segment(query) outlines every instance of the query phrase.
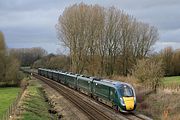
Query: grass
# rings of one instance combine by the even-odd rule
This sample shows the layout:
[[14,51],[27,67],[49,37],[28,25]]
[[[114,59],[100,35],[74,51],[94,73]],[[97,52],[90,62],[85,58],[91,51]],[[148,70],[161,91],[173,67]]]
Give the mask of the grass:
[[49,120],[50,118],[50,113],[49,115],[48,110],[49,106],[47,102],[45,102],[44,97],[40,89],[40,87],[38,83],[34,81],[33,80],[30,84],[30,85],[27,89],[27,94],[26,92],[25,98],[23,102],[23,108],[25,112],[22,113],[22,120]]
[[166,84],[172,84],[170,83],[179,84],[180,86],[180,76],[173,76],[171,77],[164,77],[163,83]]
[[16,98],[18,94],[18,93],[20,90],[20,88],[14,87],[9,87],[7,88],[0,88],[0,118],[2,116],[13,102]]

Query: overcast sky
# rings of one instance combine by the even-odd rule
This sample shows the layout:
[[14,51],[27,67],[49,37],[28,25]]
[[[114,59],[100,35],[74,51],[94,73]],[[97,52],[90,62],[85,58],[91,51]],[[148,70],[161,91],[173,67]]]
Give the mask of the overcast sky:
[[58,17],[62,14],[65,8],[76,3],[80,3],[83,2],[87,4],[98,4],[102,6],[107,7],[115,6],[115,7],[125,11],[129,14],[132,15],[139,20],[154,26],[159,29],[160,39],[154,47],[155,50],[159,50],[167,46],[171,46],[175,49],[180,48],[180,11],[179,13],[180,5],[180,0],[85,0],[83,1],[75,0],[19,0],[0,0],[0,30],[4,33],[6,41],[8,48],[24,48],[37,47],[41,47],[45,49],[50,53],[56,53],[58,48],[62,53],[66,51],[60,44],[56,36],[56,32],[55,25],[57,22]]

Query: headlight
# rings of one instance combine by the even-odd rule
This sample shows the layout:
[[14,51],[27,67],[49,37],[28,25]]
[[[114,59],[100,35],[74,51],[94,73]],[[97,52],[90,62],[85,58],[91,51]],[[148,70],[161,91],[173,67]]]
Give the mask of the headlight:
[[125,106],[123,98],[120,97],[120,101],[121,105]]
[[136,103],[136,96],[134,96],[134,103]]

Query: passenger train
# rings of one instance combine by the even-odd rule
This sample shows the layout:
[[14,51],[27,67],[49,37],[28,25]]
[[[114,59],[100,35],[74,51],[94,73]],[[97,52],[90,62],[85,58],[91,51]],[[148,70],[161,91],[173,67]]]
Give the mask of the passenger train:
[[83,93],[93,98],[98,101],[103,103],[109,106],[118,111],[123,112],[134,111],[136,107],[136,97],[134,88],[129,84],[122,82],[104,79],[96,78],[97,77],[92,77],[76,74],[65,72],[58,71],[47,69],[39,68],[38,70],[38,74],[45,77],[69,87],[73,89]]

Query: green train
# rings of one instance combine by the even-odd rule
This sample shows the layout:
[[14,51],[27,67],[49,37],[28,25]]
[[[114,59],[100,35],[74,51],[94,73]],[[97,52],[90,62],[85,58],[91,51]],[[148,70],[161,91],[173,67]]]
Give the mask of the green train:
[[76,74],[65,72],[58,71],[47,69],[39,68],[38,70],[38,74],[45,77],[69,87],[72,88],[89,96],[100,102],[101,102],[109,106],[118,111],[123,112],[134,111],[136,107],[136,97],[134,88],[129,84],[122,82],[115,81],[111,80],[102,79],[94,77],[87,76]]

